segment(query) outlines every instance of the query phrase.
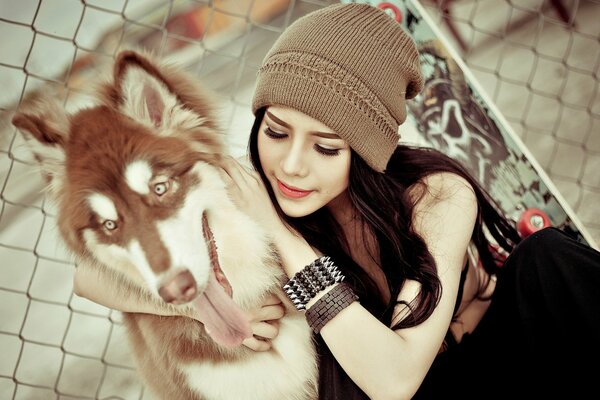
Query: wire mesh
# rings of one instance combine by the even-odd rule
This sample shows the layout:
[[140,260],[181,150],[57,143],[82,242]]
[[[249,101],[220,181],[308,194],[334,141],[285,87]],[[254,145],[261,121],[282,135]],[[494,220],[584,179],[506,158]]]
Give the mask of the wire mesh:
[[600,166],[600,26],[597,22],[600,17],[600,1],[561,0],[461,1],[428,0],[421,2],[462,55],[469,68],[554,183],[592,236],[596,243],[600,243],[600,181],[598,173]]
[[[73,264],[58,235],[55,212],[43,196],[44,183],[16,131],[7,122],[25,96],[50,86],[60,88],[66,108],[82,106],[89,92],[89,83],[122,47],[143,46],[188,66],[197,76],[224,99],[223,121],[230,134],[232,152],[242,153],[252,120],[249,107],[255,73],[260,61],[280,32],[296,18],[334,1],[196,0],[145,1],[141,0],[23,0],[17,3],[1,0],[0,5],[0,36],[7,39],[0,46],[0,107],[3,114],[0,141],[0,259],[2,263],[0,281],[0,399],[150,399],[136,375],[119,314],[72,294]],[[600,61],[600,3],[596,1],[491,0],[429,1],[421,2],[460,51],[473,73],[558,187],[593,236],[600,243],[600,135],[599,65]]]

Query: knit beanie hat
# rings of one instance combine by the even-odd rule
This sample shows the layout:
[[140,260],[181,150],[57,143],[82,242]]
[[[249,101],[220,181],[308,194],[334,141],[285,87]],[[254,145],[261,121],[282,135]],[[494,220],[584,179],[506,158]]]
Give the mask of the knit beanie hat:
[[406,100],[415,97],[423,87],[419,56],[415,43],[397,22],[381,9],[365,4],[352,3],[331,5],[310,13],[297,20],[284,31],[267,54],[259,71],[252,106],[253,113],[263,107],[273,105],[287,106],[308,115],[326,125],[342,138],[375,170],[383,172],[399,141],[398,127],[406,118]]

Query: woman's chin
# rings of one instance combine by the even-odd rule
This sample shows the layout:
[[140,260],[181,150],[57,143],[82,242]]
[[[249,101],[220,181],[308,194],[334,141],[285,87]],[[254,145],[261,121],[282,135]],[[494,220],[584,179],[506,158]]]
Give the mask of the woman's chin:
[[291,218],[301,218],[313,213],[313,212],[317,210],[311,207],[307,204],[304,204],[300,201],[295,200],[291,200],[283,197],[278,197],[277,199],[280,207],[285,215]]

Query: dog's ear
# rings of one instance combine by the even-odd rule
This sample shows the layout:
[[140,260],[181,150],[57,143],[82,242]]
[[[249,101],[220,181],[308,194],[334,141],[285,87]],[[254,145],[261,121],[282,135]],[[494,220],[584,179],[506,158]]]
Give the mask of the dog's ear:
[[68,140],[70,125],[69,119],[63,106],[50,96],[28,99],[20,106],[19,111],[12,117],[12,124],[21,131],[29,148],[40,165],[41,171],[47,182],[49,191],[56,195],[62,186],[65,170],[65,145]]
[[183,121],[190,119],[194,120],[200,118],[189,110],[185,108],[167,79],[163,76],[159,67],[149,56],[145,56],[133,51],[126,50],[121,52],[117,57],[113,70],[114,88],[114,94],[117,106],[124,114],[141,123],[152,127],[162,134],[167,134],[168,128],[173,127]]

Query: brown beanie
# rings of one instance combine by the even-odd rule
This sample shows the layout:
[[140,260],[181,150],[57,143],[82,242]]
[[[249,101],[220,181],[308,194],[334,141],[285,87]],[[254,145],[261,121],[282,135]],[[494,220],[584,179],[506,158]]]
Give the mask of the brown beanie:
[[266,56],[258,74],[257,84],[252,103],[253,113],[264,106],[277,105],[290,107],[306,114],[326,125],[339,135],[375,170],[383,172],[399,141],[398,127],[406,118],[405,100],[417,95],[423,87],[419,56],[415,43],[397,22],[381,10],[370,5],[353,3],[349,4],[335,4],[308,14],[297,20],[284,31]]

